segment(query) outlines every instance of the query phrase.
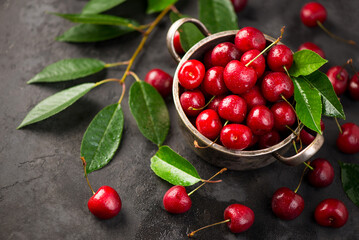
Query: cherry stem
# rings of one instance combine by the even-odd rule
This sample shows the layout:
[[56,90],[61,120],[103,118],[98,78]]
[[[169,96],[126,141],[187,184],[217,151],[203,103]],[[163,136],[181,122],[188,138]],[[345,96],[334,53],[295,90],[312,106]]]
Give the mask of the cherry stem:
[[93,194],[95,194],[95,193],[91,185],[90,184],[89,180],[88,179],[86,168],[86,164],[87,164],[85,159],[86,158],[82,157],[81,158],[83,164],[85,177],[88,185],[90,188]]
[[315,22],[317,23],[319,27],[331,37],[338,40],[348,44],[355,45],[356,45],[356,42],[352,40],[347,40],[336,35],[332,33],[326,28],[324,26],[320,21]]
[[359,78],[359,74],[356,70],[353,65],[353,60],[351,59],[350,58],[347,62],[347,64],[349,64],[351,68],[355,75]]
[[119,79],[113,78],[109,78],[111,79],[106,79],[95,83],[95,86],[97,86],[101,85],[105,83],[112,82],[117,82],[121,83],[121,80]]
[[340,70],[336,76],[335,77],[339,80],[341,80],[341,74],[345,67],[348,63],[348,62],[350,59],[348,61],[341,66]]
[[309,166],[311,165],[306,162],[303,162],[304,165],[311,170],[313,170],[315,169],[311,166]]
[[221,224],[226,223],[231,221],[230,219],[226,219],[226,220],[212,224],[206,226],[198,229],[194,231],[190,232],[192,233],[187,234],[188,237],[193,237],[196,232],[197,234],[197,232],[210,227]]
[[120,61],[122,62],[110,63],[105,64],[105,68],[108,68],[117,66],[128,65],[129,63],[129,61]]
[[200,180],[205,182],[203,183],[199,186],[193,190],[189,193],[188,192],[188,196],[190,196],[192,194],[208,182],[215,177],[220,174],[227,170],[227,168],[222,168],[222,169],[210,178],[207,180],[202,180],[202,179]]
[[[308,168],[308,165],[305,166],[307,167],[305,167],[301,176],[300,181],[297,187],[294,191],[294,193],[298,193],[296,192],[298,191],[300,187],[305,173],[307,168]],[[309,160],[308,163],[310,164]]]
[[122,104],[121,103],[124,97],[126,89],[125,83],[120,84],[122,85],[122,92],[120,98],[118,102],[118,104]]
[[260,53],[258,55],[245,65],[247,67],[261,55],[263,54],[274,45],[276,44],[282,39],[285,27],[284,25],[281,29],[281,33],[280,37],[276,38],[278,39],[273,42],[268,46]]
[[129,70],[128,75],[132,75],[130,76],[134,77],[137,82],[141,82],[141,81],[136,73],[135,73],[131,71],[130,72]]
[[207,107],[213,100],[216,96],[212,96],[212,98],[206,103],[207,104],[200,108],[197,108],[189,107],[188,110],[201,110]]
[[295,140],[292,141],[296,154],[298,153],[298,151],[296,145],[296,144]]
[[283,69],[284,69],[289,78],[291,78],[291,77],[285,65],[283,65]]
[[181,14],[180,13],[177,8],[173,5],[171,7],[171,11],[177,14]]
[[336,123],[341,134],[343,133],[342,129],[339,123],[337,118],[335,116],[334,118]]

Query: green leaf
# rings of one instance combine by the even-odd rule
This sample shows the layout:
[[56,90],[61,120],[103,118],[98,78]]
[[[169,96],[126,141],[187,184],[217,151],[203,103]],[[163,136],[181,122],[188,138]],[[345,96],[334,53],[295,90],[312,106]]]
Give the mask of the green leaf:
[[120,36],[134,31],[134,29],[129,27],[121,26],[100,25],[86,24],[80,24],[71,28],[64,33],[60,36],[56,38],[57,41],[72,42],[95,42],[102,41],[115,38]]
[[105,68],[105,63],[101,61],[95,59],[85,58],[81,58],[77,59],[67,59],[61,60],[46,67],[42,71],[36,75],[30,80],[26,83],[51,82],[57,82],[71,80],[90,75],[100,71]]
[[147,13],[150,14],[157,12],[159,12],[163,10],[169,6],[177,2],[177,0],[148,0],[148,2]]
[[142,81],[133,83],[130,89],[129,96],[129,105],[131,112],[135,119],[139,128],[140,132],[148,139],[159,146],[163,143],[167,135],[169,130],[170,122],[168,110],[165,103],[163,99],[156,89],[149,84]]
[[18,129],[23,127],[43,120],[52,116],[61,111],[65,109],[76,101],[83,96],[93,88],[96,86],[95,83],[83,83],[85,84],[78,85],[73,87],[59,92],[45,99],[39,103],[30,111],[22,122],[18,127]]
[[[181,45],[184,51],[188,51],[191,47],[204,38],[204,36],[200,31],[194,24],[190,23],[186,23],[179,28]],[[186,17],[190,17],[172,12],[170,14],[170,18],[172,22],[172,23],[180,19]]]
[[116,103],[108,106],[101,110],[94,118],[91,122],[86,131],[83,137],[81,147],[81,156],[84,157],[87,163],[86,168],[87,173],[92,172],[101,168],[108,164],[113,157],[115,153],[119,146],[122,135],[124,122],[124,118],[122,110],[120,104]]
[[355,205],[359,207],[359,166],[358,164],[344,163],[339,161],[339,162],[341,169],[341,177],[343,188],[347,195]]
[[208,29],[211,33],[215,33],[228,30],[234,30],[238,29],[238,23],[237,16],[233,8],[233,6],[230,0],[199,0],[199,18],[204,24]]
[[289,70],[290,75],[295,77],[308,75],[319,69],[321,66],[328,62],[328,61],[322,58],[321,56],[314,52],[310,50],[302,50],[295,53],[294,52],[293,59],[293,63],[290,69]]
[[292,78],[295,87],[294,92],[294,96],[296,103],[296,112],[299,119],[304,125],[313,130],[321,134],[321,129],[320,124],[322,109],[321,96],[317,89],[311,87],[303,77]]
[[76,23],[96,24],[103,25],[111,25],[126,26],[131,28],[135,27],[139,25],[136,21],[129,19],[119,17],[110,15],[100,14],[70,14],[52,13],[55,15]]
[[322,113],[327,116],[333,117],[337,117],[345,119],[345,114],[342,106],[335,92],[334,91],[333,87],[326,74],[323,73],[318,70],[307,76],[302,76],[310,86],[318,90],[322,98],[322,104],[323,106]]
[[90,0],[85,6],[82,11],[83,14],[93,14],[100,13],[104,11],[108,10],[126,1],[127,0]]
[[174,185],[190,186],[200,181],[201,179],[197,171],[194,166],[181,156],[175,152],[168,146],[161,146],[158,151],[151,159],[151,168],[155,173],[156,175]]

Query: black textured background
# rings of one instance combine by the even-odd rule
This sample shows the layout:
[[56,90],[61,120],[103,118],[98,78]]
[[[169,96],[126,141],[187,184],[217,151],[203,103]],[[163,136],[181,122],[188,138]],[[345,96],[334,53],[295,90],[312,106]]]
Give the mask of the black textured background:
[[[359,155],[344,155],[337,150],[335,142],[338,131],[333,120],[325,119],[326,129],[325,133],[326,143],[316,156],[327,158],[334,166],[336,175],[333,184],[323,189],[314,189],[305,180],[299,191],[306,203],[304,211],[297,219],[290,221],[279,220],[271,213],[270,200],[273,193],[277,188],[284,186],[295,189],[304,166],[290,167],[277,162],[260,170],[241,172],[229,171],[222,175],[223,183],[206,186],[192,196],[193,206],[189,212],[177,216],[169,214],[162,207],[162,196],[171,185],[155,176],[149,166],[151,157],[158,148],[141,135],[129,111],[127,103],[128,95],[124,99],[125,128],[120,148],[111,163],[101,170],[90,174],[89,179],[95,189],[107,184],[118,190],[123,202],[123,208],[120,214],[112,220],[101,221],[92,216],[87,209],[87,201],[91,194],[83,175],[79,152],[82,136],[94,115],[105,106],[118,100],[120,89],[116,84],[106,84],[94,90],[65,111],[49,119],[20,130],[15,130],[30,109],[41,100],[58,91],[80,83],[121,76],[123,68],[110,69],[90,77],[66,83],[27,85],[27,81],[47,65],[65,58],[90,57],[112,62],[129,59],[140,40],[140,35],[136,33],[105,42],[85,44],[72,44],[53,41],[55,37],[69,28],[72,24],[46,12],[77,13],[84,5],[86,0],[0,0],[0,7],[0,137],[0,239],[184,239],[186,232],[222,219],[224,210],[229,204],[237,202],[245,204],[254,210],[256,218],[253,226],[245,233],[234,235],[223,225],[199,233],[196,239],[359,239],[359,209],[347,198],[342,189],[340,179],[340,171],[337,160],[359,163]],[[332,65],[342,65],[348,58],[353,57],[355,66],[359,69],[358,46],[349,46],[330,38],[317,28],[310,29],[301,24],[298,11],[306,1],[277,0],[273,1],[249,0],[247,8],[238,15],[240,26],[253,26],[272,36],[277,36],[282,25],[287,26],[283,42],[294,50],[304,41],[312,41],[321,46],[330,62],[324,68],[325,72]],[[170,22],[167,16],[151,35],[143,51],[137,59],[133,69],[143,78],[150,69],[159,67],[173,75],[176,67],[165,46],[165,38]],[[322,2],[328,10],[328,19],[324,24],[334,32],[359,42],[359,2],[355,0],[327,0]],[[316,224],[313,218],[314,207],[322,200],[329,197],[338,198],[345,203],[349,211],[349,219],[346,225],[339,229],[324,228]],[[219,169],[200,160],[187,146],[177,125],[175,108],[170,97],[167,102],[171,117],[171,128],[166,143],[195,165],[202,177],[207,178]],[[138,19],[142,24],[152,21],[155,15],[146,16],[144,12],[146,5],[144,0],[132,0],[108,12]],[[342,95],[341,99],[347,115],[347,120],[359,124],[359,104]],[[197,1],[182,0],[177,5],[182,13],[197,17]],[[133,80],[129,76],[127,80],[128,87]]]

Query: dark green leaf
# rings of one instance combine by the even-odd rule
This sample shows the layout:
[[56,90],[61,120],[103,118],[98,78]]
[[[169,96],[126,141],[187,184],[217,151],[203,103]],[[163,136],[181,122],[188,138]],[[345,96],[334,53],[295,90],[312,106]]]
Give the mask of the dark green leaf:
[[293,59],[293,64],[289,70],[290,75],[295,77],[308,75],[319,69],[321,66],[328,62],[328,61],[322,58],[321,56],[314,52],[310,50],[302,50],[295,53],[294,52]]
[[163,10],[169,6],[177,2],[177,0],[148,0],[147,3],[148,1],[147,13],[149,14],[162,11]]
[[78,85],[73,87],[59,92],[45,99],[39,103],[30,111],[22,122],[19,126],[18,129],[31,124],[38,122],[56,114],[57,113],[65,109],[76,101],[83,96],[93,88],[96,86],[95,83],[83,83],[85,84]]
[[142,134],[148,139],[157,145],[161,145],[164,141],[167,135],[169,128],[170,124],[169,115],[166,105],[163,99],[156,89],[146,82],[141,81],[133,83],[130,89],[129,96],[129,106],[132,113]]
[[93,14],[100,13],[104,11],[108,10],[126,1],[127,0],[90,0],[85,6],[82,11],[83,14]]
[[100,25],[86,24],[80,24],[73,27],[68,30],[62,35],[55,39],[59,41],[70,42],[95,42],[102,41],[115,38],[128,33],[134,31],[134,29],[129,27],[121,26]]
[[155,173],[156,175],[174,185],[190,186],[200,181],[201,179],[197,171],[192,164],[175,152],[168,146],[161,146],[158,151],[151,159],[151,168]]
[[61,60],[46,67],[42,71],[36,75],[30,80],[26,83],[49,82],[57,82],[71,80],[90,75],[100,71],[105,68],[105,63],[101,61],[95,59],[83,58],[77,59],[67,59]]
[[[179,29],[180,35],[180,39],[182,47],[184,51],[187,51],[194,45],[199,41],[204,38],[204,36],[200,31],[194,24],[190,23],[186,23]],[[188,17],[190,16],[181,15],[173,12],[172,12],[171,11],[170,16],[172,23],[176,21],[181,18]]]
[[121,138],[123,130],[124,120],[122,109],[120,104],[116,103],[108,106],[101,110],[94,118],[88,127],[83,137],[81,147],[81,156],[84,157],[87,163],[86,167],[87,173],[89,173],[99,169],[107,165],[114,155],[120,143]]
[[320,122],[321,118],[322,109],[321,98],[320,93],[316,89],[311,87],[306,80],[301,77],[292,79],[295,87],[294,93],[294,97],[296,102],[296,112],[299,119],[304,125],[313,130],[321,134]]
[[359,207],[359,165],[355,164],[339,162],[340,163],[341,171],[341,177],[343,188],[347,195],[355,205]]
[[230,0],[199,0],[199,18],[205,25],[211,33],[215,33],[228,30],[234,30],[238,29],[238,23],[237,16],[233,8],[233,6]]
[[333,117],[337,117],[345,119],[345,114],[342,106],[337,96],[334,91],[333,87],[326,74],[323,73],[318,70],[307,76],[303,76],[302,78],[306,80],[309,85],[314,88],[317,89],[322,97],[322,103],[323,107],[322,112],[324,115]]
[[132,28],[138,26],[137,22],[133,20],[119,17],[110,15],[100,14],[67,14],[55,13],[53,14],[73,22],[78,23],[96,24],[103,25],[111,25],[126,26],[130,28]]

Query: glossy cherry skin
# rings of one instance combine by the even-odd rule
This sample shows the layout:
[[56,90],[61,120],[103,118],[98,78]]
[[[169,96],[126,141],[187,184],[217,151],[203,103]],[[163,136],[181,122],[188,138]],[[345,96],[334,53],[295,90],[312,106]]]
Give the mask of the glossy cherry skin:
[[218,137],[222,128],[222,124],[217,112],[211,109],[207,109],[203,111],[197,116],[196,123],[196,127],[199,132],[206,137],[212,140],[216,139],[217,135]]
[[275,145],[281,141],[280,136],[278,132],[274,130],[271,131],[263,135],[259,136],[258,144],[260,149],[264,149]]
[[180,55],[183,55],[185,52],[182,47],[180,40],[180,33],[177,31],[176,30],[174,37],[173,42],[176,53]]
[[274,118],[274,128],[279,131],[283,131],[288,130],[286,126],[291,127],[296,121],[296,114],[294,110],[293,111],[293,107],[284,101],[280,101],[280,102],[275,103],[271,108]]
[[304,201],[302,197],[298,194],[293,192],[290,188],[282,187],[277,190],[273,195],[271,204],[273,213],[278,217],[281,219],[286,220],[290,220],[294,219],[299,216],[302,212],[304,208]]
[[241,94],[247,91],[252,88],[255,84],[257,80],[257,76],[255,71],[253,68],[245,67],[245,65],[239,61],[235,60],[229,62],[225,68],[223,74],[225,84],[229,90],[233,92],[235,94]]
[[239,60],[241,56],[240,52],[233,43],[227,42],[223,42],[214,47],[211,54],[211,62],[213,66],[220,66],[225,67],[230,61],[235,60]]
[[163,198],[163,204],[165,209],[169,212],[175,214],[179,214],[187,212],[191,207],[192,203],[192,202],[186,191],[186,189],[182,186],[173,186],[166,192]]
[[266,45],[266,40],[262,32],[257,29],[253,27],[244,27],[238,31],[235,37],[235,44],[238,50],[243,53],[253,49],[260,51],[264,50],[264,49]]
[[313,170],[309,170],[307,174],[307,178],[310,184],[315,187],[325,187],[329,185],[333,182],[334,178],[334,171],[333,167],[330,163],[330,162],[325,159],[319,158],[317,158],[310,163],[310,166],[312,166]]
[[269,132],[273,129],[274,125],[274,119],[273,114],[266,106],[262,105],[258,105],[258,106],[253,107],[248,114],[246,122],[248,127],[250,128],[253,134],[258,135],[263,135]]
[[88,203],[88,207],[92,214],[101,219],[109,219],[114,217],[120,212],[121,208],[122,205],[121,200],[118,194],[112,187],[107,186],[103,186],[99,188],[99,190],[89,199]]
[[246,126],[241,124],[228,124],[222,128],[220,135],[220,140],[224,146],[230,149],[242,150],[248,147],[250,144],[252,140],[252,133],[250,129]]
[[330,199],[326,199],[319,203],[315,210],[314,215],[316,221],[319,225],[329,227],[335,228],[339,228],[343,226],[347,222],[348,218],[348,211],[346,207],[342,201],[335,199],[334,199],[328,198]]
[[294,86],[292,81],[285,73],[281,72],[272,72],[265,76],[262,82],[261,87],[262,93],[265,98],[269,101],[271,102],[275,102],[281,99],[281,95],[282,95],[287,99],[288,99],[293,96],[294,92]]
[[351,97],[353,99],[357,101],[359,101],[359,77],[358,79],[359,72],[354,75],[353,76],[350,81],[348,86],[348,90]]
[[310,50],[315,52],[323,58],[325,58],[325,54],[323,50],[318,46],[315,44],[311,42],[306,42],[302,44],[301,44],[298,49],[298,51],[303,50]]
[[224,95],[219,95],[221,96],[217,96],[208,104],[207,109],[211,109],[217,112],[218,114],[218,107],[220,103],[226,96]]
[[[305,128],[303,128],[300,133],[300,138],[303,144],[305,145],[309,145],[315,139],[316,133],[313,131],[309,129]],[[324,123],[321,119],[320,126],[321,124],[321,131],[324,131],[325,127]]]
[[346,91],[348,83],[349,76],[347,71],[343,68],[340,66],[334,66],[329,69],[326,74],[328,77],[330,81],[333,86],[335,92],[338,96],[342,94]]
[[229,95],[223,99],[220,103],[218,107],[218,113],[220,117],[231,122],[237,123],[241,123],[245,118],[247,111],[247,105],[244,99],[236,95]]
[[311,2],[306,4],[302,7],[302,8],[300,12],[301,22],[302,20],[303,24],[309,27],[314,27],[318,25],[317,22],[318,21],[322,23],[326,20],[327,16],[327,13],[325,7],[321,4],[317,2]]
[[204,107],[205,105],[205,98],[201,91],[197,90],[190,90],[192,91],[187,91],[182,93],[180,97],[180,102],[183,110],[186,114],[188,116],[196,116],[202,111],[200,110],[195,110],[190,108],[193,108],[198,109]]
[[244,205],[240,204],[231,204],[225,209],[224,214],[224,218],[225,220],[229,219],[232,220],[226,223],[228,227],[232,233],[239,233],[243,232],[247,230],[253,225],[255,217],[254,212],[248,207]]
[[152,85],[163,97],[167,97],[170,93],[171,95],[172,89],[173,77],[167,73],[160,69],[152,69],[146,74],[145,78],[145,82],[146,82]]
[[215,95],[215,96],[224,94],[228,92],[228,90],[226,86],[223,78],[223,74],[224,68],[219,66],[215,66],[215,67],[210,68],[206,73],[203,81],[202,84],[204,91],[211,95]]
[[[263,74],[265,70],[266,66],[266,62],[264,57],[262,56],[264,55],[261,55],[253,61],[248,67],[250,67],[254,69],[257,75],[257,78],[260,78]],[[240,61],[245,65],[248,63],[258,55],[260,54],[260,51],[253,49],[254,50],[250,50],[244,53],[241,58]]]
[[248,109],[250,109],[258,105],[265,105],[266,103],[266,101],[262,94],[260,89],[259,87],[255,85],[255,86],[246,92],[240,95],[246,101]]
[[279,72],[285,72],[284,66],[288,71],[292,65],[293,61],[293,54],[291,50],[286,46],[281,44],[282,45],[276,45],[272,47],[268,53],[267,58],[267,63],[269,67],[272,71]]
[[247,0],[231,0],[232,4],[234,8],[235,12],[237,12],[237,13],[243,10],[247,4]]
[[344,153],[350,154],[354,154],[359,152],[359,126],[353,123],[346,123],[341,126],[342,131],[339,135],[337,139],[336,144],[340,151]]
[[205,69],[204,65],[200,61],[192,59],[185,62],[181,67],[178,73],[178,78],[179,82],[184,88],[189,89],[193,89],[199,87],[203,80],[205,73]]

